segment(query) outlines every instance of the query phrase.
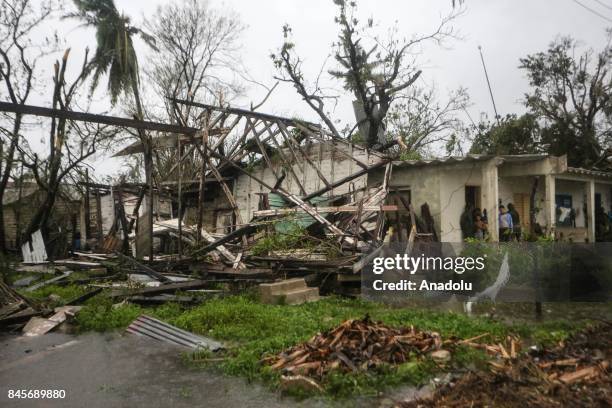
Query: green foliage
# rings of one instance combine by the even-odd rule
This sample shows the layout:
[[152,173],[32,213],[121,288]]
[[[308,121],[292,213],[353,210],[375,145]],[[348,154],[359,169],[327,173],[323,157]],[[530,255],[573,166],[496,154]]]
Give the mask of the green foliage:
[[98,331],[102,332],[114,329],[121,329],[126,327],[137,317],[144,312],[140,306],[128,304],[114,307],[110,298],[102,297],[98,300],[90,303],[83,308],[77,316],[77,323],[81,331]]
[[406,150],[401,152],[399,159],[403,161],[407,161],[420,160],[423,158],[421,154],[417,151],[413,150]]
[[612,101],[609,96],[612,92],[612,75],[609,68],[612,61],[612,46],[610,40],[612,34],[609,30],[605,47],[599,52],[589,49],[582,52],[577,49],[577,42],[571,37],[560,38],[553,42],[546,51],[529,55],[520,61],[520,68],[524,70],[530,83],[531,89],[526,95],[525,104],[532,114],[546,123],[541,135],[541,140],[544,150],[551,154],[558,155],[567,154],[569,165],[590,168],[594,166],[604,167],[608,164],[605,159],[611,155],[605,148],[609,143],[609,133],[611,128],[610,113],[612,109]]
[[[300,248],[312,247],[312,243],[307,238],[307,231],[297,223],[292,223],[287,233],[275,232],[265,235],[263,238],[259,239],[251,249],[252,253],[257,256],[262,256],[274,251],[282,251]],[[287,223],[291,221],[283,221]]]
[[470,149],[470,153],[475,154],[511,155],[541,153],[539,146],[540,134],[540,128],[535,116],[530,114],[526,114],[519,116],[512,114],[493,122],[489,121],[482,121],[477,125],[473,126],[472,131],[474,135],[473,143]]
[[[31,292],[22,291],[21,294],[27,297],[43,303],[50,307],[55,307],[64,305],[68,302],[86,293],[88,289],[82,285],[69,285],[63,286],[51,284],[40,288]],[[54,295],[59,296],[60,300],[56,301],[49,301],[48,299],[50,295]]]
[[289,217],[285,217],[274,223],[276,229],[277,223],[283,224],[283,232],[277,231],[267,234],[256,242],[251,248],[252,253],[257,256],[264,256],[276,251],[285,251],[299,249],[315,252],[325,253],[331,258],[337,256],[341,253],[339,246],[333,239],[319,238],[310,235],[305,227],[300,224],[297,219]]

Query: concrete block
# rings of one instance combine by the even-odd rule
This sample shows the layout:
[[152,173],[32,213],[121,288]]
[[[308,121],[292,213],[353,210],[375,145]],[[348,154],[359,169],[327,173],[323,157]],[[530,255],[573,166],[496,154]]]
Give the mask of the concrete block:
[[272,303],[272,296],[283,294],[291,291],[303,289],[307,288],[304,278],[297,278],[277,282],[262,284],[259,285],[260,296],[263,303]]
[[272,304],[277,304],[294,305],[303,303],[308,302],[317,301],[320,299],[319,292],[319,288],[308,288],[304,289],[300,289],[291,291],[285,293],[272,296]]

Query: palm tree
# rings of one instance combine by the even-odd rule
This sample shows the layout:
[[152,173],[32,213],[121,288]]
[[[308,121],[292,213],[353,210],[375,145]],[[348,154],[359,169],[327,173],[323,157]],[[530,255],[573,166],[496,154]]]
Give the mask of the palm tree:
[[84,22],[84,26],[94,27],[96,31],[96,50],[92,62],[93,75],[92,80],[92,91],[97,87],[101,76],[108,73],[108,88],[112,104],[115,105],[121,93],[132,93],[135,101],[138,116],[143,117],[139,88],[139,75],[138,60],[133,44],[133,35],[138,35],[150,46],[155,49],[155,41],[153,37],[131,24],[130,17],[118,12],[113,0],[73,0],[79,12],[69,14],[65,17],[78,18]]
[[[134,99],[138,120],[143,120],[144,116],[139,89],[139,74],[138,61],[133,42],[134,35],[138,35],[150,46],[155,49],[155,43],[154,38],[131,24],[129,17],[117,10],[113,0],[73,0],[78,12],[69,14],[65,17],[72,18],[77,18],[83,21],[85,26],[94,27],[96,31],[96,50],[90,67],[93,72],[91,89],[92,93],[98,85],[100,79],[103,75],[108,74],[108,89],[111,99],[111,104],[115,105],[120,95],[131,93]],[[145,151],[145,174],[146,182],[149,187],[149,215],[152,219],[153,209],[153,199],[151,141],[144,131],[139,129],[138,134]],[[149,248],[149,256],[152,261],[152,222],[149,222],[149,230],[151,241]]]

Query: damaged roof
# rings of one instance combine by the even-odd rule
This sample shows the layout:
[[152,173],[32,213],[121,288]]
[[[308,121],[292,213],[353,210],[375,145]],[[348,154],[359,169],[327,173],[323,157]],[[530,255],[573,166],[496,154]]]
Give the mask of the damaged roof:
[[473,154],[469,154],[464,156],[452,156],[437,158],[414,160],[394,161],[393,164],[398,167],[404,167],[432,165],[440,165],[461,163],[480,162],[489,160],[497,157],[509,162],[527,162],[540,160],[550,156],[546,154],[505,155],[495,155]]

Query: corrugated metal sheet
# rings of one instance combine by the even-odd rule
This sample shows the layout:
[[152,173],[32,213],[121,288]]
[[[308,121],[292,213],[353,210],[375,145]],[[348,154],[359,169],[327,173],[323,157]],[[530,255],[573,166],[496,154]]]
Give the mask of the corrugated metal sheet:
[[134,320],[126,330],[127,332],[138,335],[152,338],[156,340],[173,344],[192,349],[207,349],[212,351],[216,351],[224,348],[222,344],[213,340],[193,334],[175,327],[149,316],[143,315]]
[[23,260],[24,263],[42,263],[47,260],[47,255],[44,241],[40,229],[31,235],[31,242],[25,242],[21,248]]

